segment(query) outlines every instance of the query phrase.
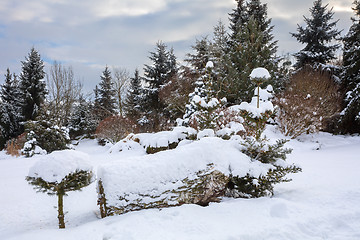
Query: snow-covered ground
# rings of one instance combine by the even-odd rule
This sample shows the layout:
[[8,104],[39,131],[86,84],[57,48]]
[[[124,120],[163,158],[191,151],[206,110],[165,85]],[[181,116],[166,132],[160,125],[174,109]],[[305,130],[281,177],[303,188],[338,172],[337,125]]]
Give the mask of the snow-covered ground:
[[[40,193],[36,193],[25,179],[29,172],[29,168],[35,164],[37,158],[13,158],[0,151],[0,239],[53,240],[63,239],[108,240],[188,239],[207,240],[252,240],[267,239],[281,240],[295,239],[300,240],[309,239],[360,240],[360,136],[334,136],[324,133],[318,133],[290,141],[286,146],[294,149],[287,161],[299,164],[304,171],[291,176],[293,182],[280,184],[275,187],[275,195],[271,198],[247,199],[225,199],[220,203],[213,203],[206,207],[191,205],[162,209],[150,209],[102,219],[98,218],[97,196],[94,183],[79,192],[71,192],[64,199],[66,229],[59,230],[57,216],[57,197]],[[110,146],[104,147],[98,146],[94,140],[83,140],[75,149],[87,153],[95,170],[100,165],[133,153],[114,154],[109,152]],[[283,138],[277,133],[267,131],[268,138]],[[133,152],[138,156],[146,153],[140,152]]]

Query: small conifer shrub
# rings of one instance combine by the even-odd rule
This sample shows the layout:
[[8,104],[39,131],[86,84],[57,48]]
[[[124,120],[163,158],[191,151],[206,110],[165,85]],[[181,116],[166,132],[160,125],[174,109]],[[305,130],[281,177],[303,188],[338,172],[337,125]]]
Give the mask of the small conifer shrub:
[[30,169],[29,174],[26,179],[38,192],[42,192],[51,195],[58,195],[58,212],[59,228],[65,228],[63,204],[63,197],[66,196],[66,192],[80,190],[94,181],[94,177],[91,166],[83,162],[83,153],[79,153],[75,151],[69,150],[70,154],[66,154],[66,151],[56,152],[46,156],[49,156],[39,161]]

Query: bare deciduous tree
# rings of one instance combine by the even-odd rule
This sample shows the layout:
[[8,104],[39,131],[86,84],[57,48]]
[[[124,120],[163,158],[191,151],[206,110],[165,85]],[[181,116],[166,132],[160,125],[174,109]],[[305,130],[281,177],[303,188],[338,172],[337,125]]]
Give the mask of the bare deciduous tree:
[[49,93],[48,96],[48,110],[52,119],[53,119],[58,126],[64,126],[68,122],[74,102],[78,99],[81,94],[82,88],[82,83],[74,78],[73,70],[71,66],[67,67],[63,66],[59,63],[55,61],[51,67],[50,66],[50,71],[47,75],[47,85]]
[[118,68],[114,67],[113,70],[114,77],[113,80],[113,85],[114,89],[116,92],[117,103],[119,110],[120,116],[123,116],[123,107],[126,95],[130,80],[130,75],[128,70],[124,68]]

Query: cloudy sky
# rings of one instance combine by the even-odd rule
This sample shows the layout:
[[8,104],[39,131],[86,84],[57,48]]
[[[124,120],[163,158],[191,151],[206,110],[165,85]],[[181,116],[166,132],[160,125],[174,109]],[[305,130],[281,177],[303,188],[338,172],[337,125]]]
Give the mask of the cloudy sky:
[[[213,27],[220,19],[227,24],[228,14],[235,6],[235,0],[76,0],[33,0],[29,1],[19,0],[0,0],[0,83],[3,83],[5,71],[9,67],[12,72],[19,74],[22,62],[33,45],[39,51],[46,64],[46,72],[54,59],[66,66],[72,66],[76,77],[84,82],[84,91],[90,92],[100,80],[100,76],[105,66],[127,68],[132,74],[136,67],[142,69],[144,63],[148,63],[149,51],[153,51],[157,41],[161,40],[169,46],[173,46],[178,59],[182,60],[196,39],[211,34]],[[296,32],[297,24],[303,25],[303,15],[309,16],[309,9],[313,4],[313,0],[262,0],[268,4],[268,14],[275,26],[274,33],[275,37],[279,42],[279,54],[292,53],[300,50],[301,46],[290,36],[289,32]],[[343,34],[347,32],[351,23],[350,18],[353,14],[351,7],[352,0],[324,0],[323,2],[334,8],[335,19],[340,19],[337,29],[344,29]]]

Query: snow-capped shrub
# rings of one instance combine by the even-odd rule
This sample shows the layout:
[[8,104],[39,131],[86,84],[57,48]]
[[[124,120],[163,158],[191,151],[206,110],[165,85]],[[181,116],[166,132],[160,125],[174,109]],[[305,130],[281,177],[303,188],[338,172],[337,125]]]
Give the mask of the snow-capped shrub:
[[64,151],[57,151],[45,156],[42,156],[38,162],[37,162],[30,168],[29,173],[26,179],[38,192],[45,192],[51,195],[58,195],[58,210],[59,228],[65,228],[63,205],[63,196],[65,196],[66,192],[78,190],[90,184],[94,179],[91,165],[87,163],[88,155],[83,153],[72,150],[68,150]]
[[280,130],[287,136],[294,138],[303,134],[307,134],[326,129],[326,124],[338,115],[340,111],[341,100],[341,96],[338,85],[334,81],[329,74],[313,69],[310,67],[306,67],[291,76],[289,84],[286,87],[285,91],[278,96],[275,103],[279,106],[277,118]]
[[125,117],[119,116],[110,116],[99,123],[95,134],[100,144],[105,142],[108,141],[112,143],[115,143],[126,137],[127,135],[131,133],[135,133],[138,131],[138,127],[136,123],[130,119]]
[[243,139],[240,140],[241,144],[240,151],[250,157],[252,161],[271,166],[267,172],[257,177],[252,176],[248,174],[245,176],[236,176],[235,174],[231,174],[229,183],[227,187],[226,195],[232,197],[242,197],[249,198],[267,196],[272,196],[274,184],[282,182],[286,182],[291,180],[285,178],[285,174],[301,171],[301,169],[294,165],[289,165],[285,162],[287,154],[291,153],[291,149],[284,148],[284,144],[288,141],[284,140],[277,140],[276,144],[268,144],[268,139],[263,134],[266,124],[273,115],[274,107],[270,101],[272,89],[271,86],[264,90],[258,87],[255,91],[256,98],[254,96],[251,103],[244,102],[239,105],[232,107],[236,110],[240,112],[244,119],[244,123],[243,124],[246,130],[246,134]]
[[38,121],[29,121],[25,123],[26,142],[25,143],[22,152],[26,157],[31,157],[35,154],[43,154],[50,153],[56,150],[68,149],[67,143],[69,145],[70,139],[68,133],[68,129],[64,128],[65,127],[59,128],[58,126],[54,126],[51,122],[44,120],[40,120]]
[[248,174],[242,177],[231,174],[229,183],[227,187],[226,196],[232,197],[253,198],[273,195],[274,184],[292,181],[284,177],[289,173],[296,173],[302,170],[301,168],[295,165],[290,165],[285,162],[287,154],[290,154],[292,150],[284,147],[287,140],[277,140],[275,144],[272,145],[267,143],[268,139],[264,137],[257,138],[253,137],[246,137],[241,143],[241,152],[249,156],[251,160],[256,162],[258,161],[264,164],[270,165],[271,167],[266,174],[263,174],[258,177],[251,176]]

